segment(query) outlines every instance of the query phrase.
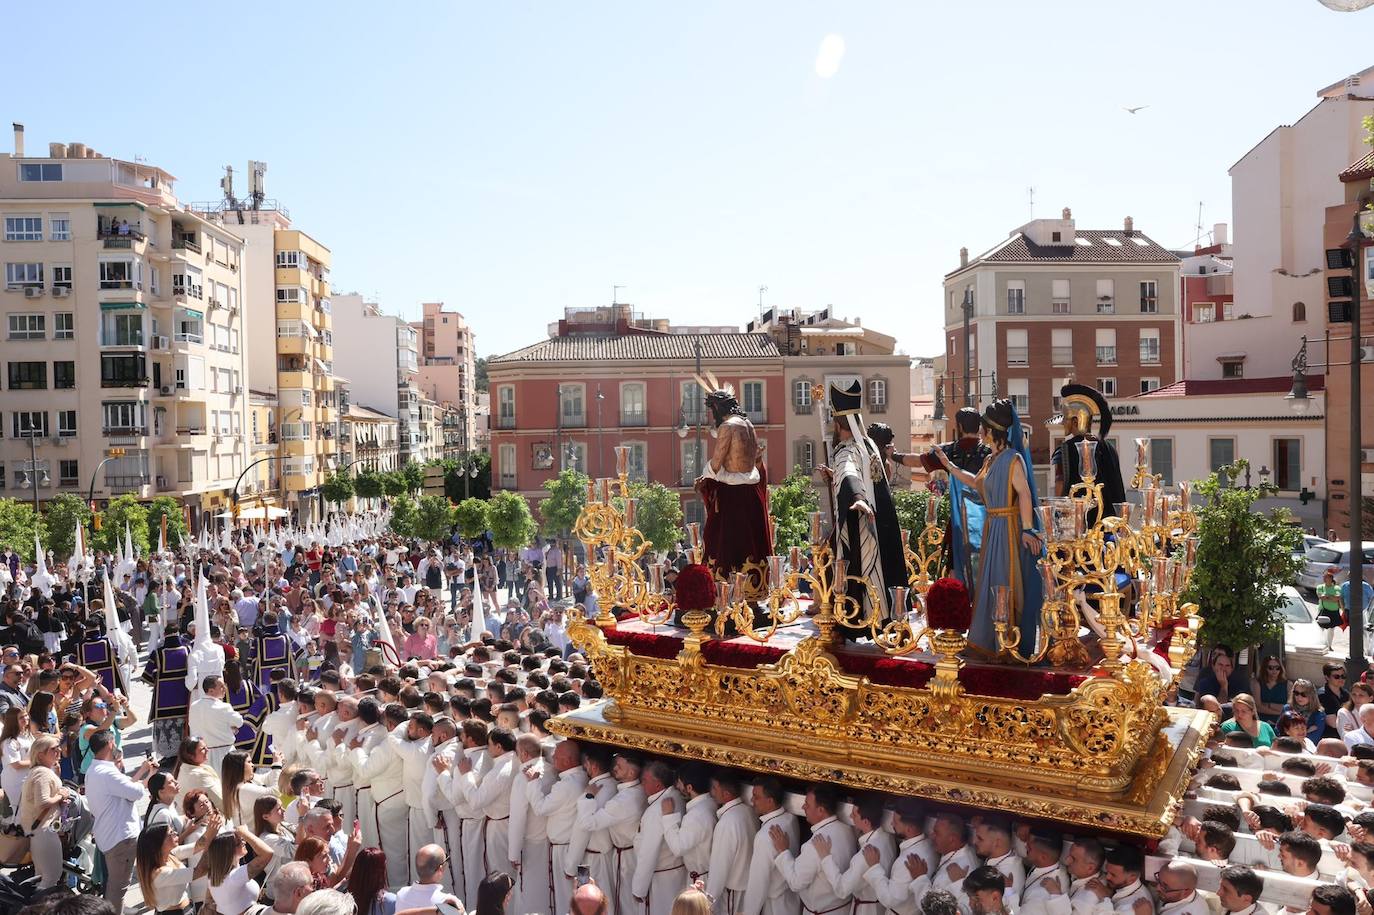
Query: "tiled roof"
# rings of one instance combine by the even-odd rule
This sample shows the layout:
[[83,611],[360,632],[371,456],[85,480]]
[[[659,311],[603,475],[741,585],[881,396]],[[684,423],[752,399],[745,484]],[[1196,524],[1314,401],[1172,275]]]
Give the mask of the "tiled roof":
[[700,341],[702,359],[744,359],[777,358],[780,354],[772,337],[761,333],[655,334],[635,334],[618,335],[574,335],[551,338],[503,355],[490,358],[488,364],[571,361],[695,359],[696,345]]
[[[1292,376],[1274,376],[1270,377],[1227,379],[1200,379],[1182,380],[1141,395],[1136,396],[1141,399],[1186,396],[1261,394],[1266,393],[1285,394],[1292,389]],[[1314,375],[1307,378],[1308,391],[1320,391],[1324,389],[1324,376]]]
[[1179,257],[1138,231],[1128,234],[1123,230],[1098,230],[1084,229],[1075,231],[1076,239],[1086,240],[1089,244],[1074,243],[1043,246],[1032,243],[1023,233],[1017,233],[1004,242],[946,276],[951,276],[982,263],[1050,263],[1095,264],[1176,263]]
[[1367,179],[1374,176],[1374,150],[1371,150],[1353,163],[1339,175],[1340,179],[1345,182]]

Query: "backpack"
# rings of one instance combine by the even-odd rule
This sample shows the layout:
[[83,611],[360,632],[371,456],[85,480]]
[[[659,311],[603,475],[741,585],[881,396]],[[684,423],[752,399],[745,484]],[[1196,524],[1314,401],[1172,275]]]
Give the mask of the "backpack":
[[426,573],[426,586],[432,589],[436,589],[442,587],[442,573],[438,563],[431,563],[428,567]]

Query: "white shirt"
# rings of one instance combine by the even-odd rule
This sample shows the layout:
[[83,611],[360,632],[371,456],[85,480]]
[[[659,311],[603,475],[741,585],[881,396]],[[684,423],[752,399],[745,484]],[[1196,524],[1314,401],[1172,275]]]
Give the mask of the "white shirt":
[[906,865],[907,858],[914,856],[926,862],[928,870],[933,870],[939,861],[929,837],[920,835],[905,839],[898,845],[889,869],[885,868],[881,860],[865,872],[865,878],[877,897],[877,902],[899,915],[914,915],[918,911],[919,901],[911,896],[911,886],[913,879]]
[[845,861],[850,861],[858,848],[852,827],[831,816],[815,825],[812,832],[812,839],[802,845],[795,857],[790,850],[779,853],[773,862],[789,886],[799,895],[804,906],[815,912],[827,912],[845,904],[848,898],[840,893],[823,872],[820,858],[815,848],[814,839],[816,835],[825,835],[831,840],[831,855]]
[[[416,884],[401,888],[396,893],[395,911],[402,911],[414,908],[425,908],[434,907],[440,900],[457,898],[445,893],[442,884]],[[368,915],[368,913],[359,913],[359,915]],[[462,908],[461,902],[458,907]]]
[[1158,915],[1211,915],[1207,901],[1194,891],[1179,901],[1159,906]]
[[748,885],[750,854],[753,839],[757,833],[758,821],[752,810],[738,797],[720,806],[717,812],[717,819],[712,836],[707,894],[714,899],[723,899],[725,890],[743,893]]
[[252,905],[256,903],[261,891],[259,884],[248,878],[247,865],[240,865],[228,873],[220,886],[210,886],[210,893],[215,902],[217,912],[223,915],[240,915]]
[[699,876],[709,876],[711,841],[714,832],[717,804],[708,794],[701,794],[687,801],[684,813],[675,812],[662,816],[665,842],[671,851],[682,858],[688,872],[689,883]]
[[[557,845],[567,844],[570,840],[577,815],[577,800],[582,797],[587,783],[586,771],[576,766],[558,774],[557,780],[546,788],[540,780],[526,781],[526,796],[532,812],[547,817],[547,830],[550,843]],[[523,780],[526,776],[522,774],[517,777]]]
[[244,723],[243,716],[224,700],[203,696],[191,703],[188,715],[188,732],[203,740],[208,748],[219,748],[234,745],[237,731]]
[[139,819],[134,810],[135,804],[147,795],[143,784],[128,777],[110,760],[94,759],[86,775],[85,788],[88,806],[94,819],[93,835],[97,846],[103,853],[108,853],[122,841],[135,839],[139,832]]
[[741,911],[742,915],[759,915],[766,910],[771,912],[796,910],[796,899],[781,874],[773,863],[777,853],[772,843],[771,828],[778,825],[788,837],[790,852],[795,856],[799,847],[799,820],[781,807],[762,816],[753,843],[748,883]]

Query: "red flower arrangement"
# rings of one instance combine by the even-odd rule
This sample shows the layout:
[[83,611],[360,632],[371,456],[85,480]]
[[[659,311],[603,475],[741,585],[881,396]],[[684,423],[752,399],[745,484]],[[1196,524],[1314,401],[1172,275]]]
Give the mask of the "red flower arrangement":
[[682,651],[683,638],[644,632],[633,632],[617,629],[608,630],[605,634],[608,644],[625,646],[634,655],[662,659],[673,659]]
[[949,629],[965,631],[971,627],[973,609],[968,590],[962,582],[957,579],[947,577],[934,581],[925,597],[927,618],[930,626],[936,629]]
[[704,564],[689,564],[679,572],[675,585],[675,597],[680,613],[695,610],[709,610],[714,607],[716,599],[716,584],[710,571]]
[[784,649],[774,646],[728,641],[712,640],[701,643],[701,655],[710,664],[735,668],[748,669],[777,662],[785,653]]

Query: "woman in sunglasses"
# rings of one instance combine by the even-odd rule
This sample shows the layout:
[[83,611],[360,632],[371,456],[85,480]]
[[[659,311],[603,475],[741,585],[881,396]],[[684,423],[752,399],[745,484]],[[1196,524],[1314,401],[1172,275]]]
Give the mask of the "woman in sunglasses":
[[1307,738],[1315,745],[1321,738],[1326,726],[1325,713],[1317,697],[1315,688],[1311,681],[1304,679],[1299,679],[1294,682],[1289,702],[1284,711],[1294,713],[1307,722]]
[[1268,656],[1261,661],[1257,675],[1252,680],[1252,694],[1256,701],[1260,719],[1271,724],[1276,723],[1289,699],[1291,686],[1286,677],[1281,659],[1277,656]]

